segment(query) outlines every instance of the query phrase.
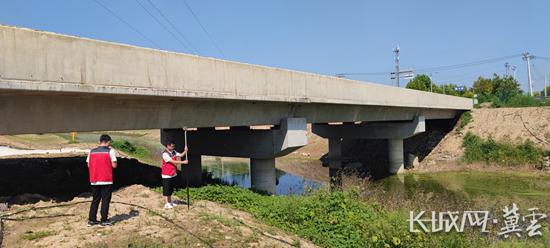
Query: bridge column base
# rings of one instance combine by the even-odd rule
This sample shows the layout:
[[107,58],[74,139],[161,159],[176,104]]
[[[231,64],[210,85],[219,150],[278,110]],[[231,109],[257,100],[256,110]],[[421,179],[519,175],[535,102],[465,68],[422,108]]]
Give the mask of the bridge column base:
[[404,160],[403,143],[403,139],[388,139],[389,161],[389,171],[391,174],[395,174],[404,172]]
[[276,194],[276,179],[275,158],[265,159],[261,159],[251,158],[250,162],[251,187],[253,190],[265,192],[271,194]]

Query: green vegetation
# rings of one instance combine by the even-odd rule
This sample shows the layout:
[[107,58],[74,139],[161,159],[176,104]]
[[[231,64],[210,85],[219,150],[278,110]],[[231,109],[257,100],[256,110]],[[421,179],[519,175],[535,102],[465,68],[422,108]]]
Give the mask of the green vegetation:
[[467,124],[471,122],[472,118],[471,112],[469,110],[468,112],[464,112],[461,116],[459,121],[459,125],[457,129],[457,131],[459,131],[463,129]]
[[547,153],[543,150],[534,146],[533,142],[526,140],[522,144],[516,145],[504,143],[499,143],[490,138],[486,140],[469,132],[464,137],[462,145],[464,148],[464,161],[468,163],[484,161],[484,162],[502,165],[528,165],[539,163]]
[[127,153],[127,154],[137,158],[147,158],[150,154],[149,150],[143,147],[135,145],[126,140],[114,140],[111,144],[112,147],[123,152]]
[[431,91],[437,93],[450,95],[457,96],[472,98],[473,94],[471,90],[463,86],[459,86],[455,84],[442,84],[438,86],[432,82],[429,76],[422,74],[415,76],[415,78],[410,81],[406,86],[406,88],[419,90],[424,91]]
[[486,102],[491,102],[493,107],[527,107],[550,106],[550,99],[542,100],[542,99],[525,95],[520,88],[520,85],[516,79],[510,76],[505,77],[501,77],[496,74],[493,75],[493,78],[488,78],[480,77],[474,82],[472,87],[468,88],[464,86],[459,86],[455,84],[445,84],[435,85],[427,75],[419,74],[405,86],[410,89],[414,89],[424,91],[432,91],[437,93],[472,98],[477,94],[478,104]]
[[42,231],[34,232],[30,231],[28,232],[27,232],[22,235],[22,239],[31,241],[34,240],[35,240],[50,236],[55,234],[55,232],[53,231]]
[[[473,246],[474,242],[465,236],[454,233],[440,235],[436,234],[412,233],[408,232],[407,211],[387,211],[377,203],[360,200],[360,194],[355,191],[331,192],[322,189],[308,196],[271,196],[255,193],[249,190],[233,186],[210,185],[192,190],[193,199],[209,200],[224,204],[228,204],[238,209],[249,212],[262,221],[266,223],[296,234],[312,241],[316,244],[323,247],[463,247]],[[185,197],[185,190],[176,191],[176,196]]]
[[546,106],[550,106],[550,101],[532,97],[530,96],[524,95],[517,80],[512,77],[500,77],[495,74],[492,79],[480,77],[473,83],[472,89],[478,96],[478,103],[491,102],[493,107],[527,107]]

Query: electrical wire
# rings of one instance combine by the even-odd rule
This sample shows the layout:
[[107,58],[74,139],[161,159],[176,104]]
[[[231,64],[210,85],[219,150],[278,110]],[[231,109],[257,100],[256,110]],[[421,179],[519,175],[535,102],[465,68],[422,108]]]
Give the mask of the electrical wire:
[[193,46],[193,45],[190,41],[170,20],[154,3],[153,1],[149,0],[148,1],[149,3],[160,15],[183,39],[195,52],[195,54],[199,54],[200,53],[197,48]]
[[196,54],[196,50],[193,50],[182,41],[171,31],[155,16],[138,0],[135,0],[139,5],[149,16],[153,18],[154,21],[158,24],[166,31],[175,39],[187,50]]
[[192,9],[185,0],[183,0],[183,2],[196,21],[208,37],[209,39],[213,44],[225,60],[227,58],[222,50],[215,41],[207,30],[201,22],[197,15],[196,15]]
[[[430,67],[413,70],[415,72],[427,73],[428,72],[438,72],[443,71],[454,70],[481,65],[490,63],[494,63],[500,61],[521,56],[523,54],[516,54],[507,56],[500,57],[480,60],[464,63],[449,65],[444,66]],[[339,75],[343,76],[350,75],[388,75],[394,72],[387,71],[389,72],[357,72],[339,73],[334,75],[340,76]]]
[[157,47],[161,47],[158,44],[144,34],[128,22],[118,15],[112,10],[110,9],[99,1],[100,0],[93,0],[94,2],[104,9],[121,22],[128,26],[129,27],[143,38],[148,41],[152,44]]

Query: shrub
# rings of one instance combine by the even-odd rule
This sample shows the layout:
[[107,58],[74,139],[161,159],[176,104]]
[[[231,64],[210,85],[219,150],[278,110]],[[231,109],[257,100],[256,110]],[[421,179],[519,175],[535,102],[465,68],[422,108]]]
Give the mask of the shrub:
[[469,132],[464,137],[462,145],[464,149],[464,155],[463,160],[468,163],[483,161],[487,163],[490,163],[502,165],[511,165],[534,164],[540,162],[543,158],[545,154],[545,151],[534,146],[533,142],[529,140],[524,141],[522,144],[516,145],[505,143],[499,143],[490,138],[485,140]]

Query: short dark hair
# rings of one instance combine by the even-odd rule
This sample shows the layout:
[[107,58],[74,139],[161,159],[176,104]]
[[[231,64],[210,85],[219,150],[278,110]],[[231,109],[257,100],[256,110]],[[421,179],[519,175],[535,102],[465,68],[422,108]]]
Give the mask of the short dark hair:
[[172,140],[170,140],[166,142],[166,146],[171,145],[175,145],[175,142]]
[[106,143],[112,141],[111,137],[110,136],[106,134],[102,134],[99,139],[100,143]]

